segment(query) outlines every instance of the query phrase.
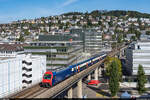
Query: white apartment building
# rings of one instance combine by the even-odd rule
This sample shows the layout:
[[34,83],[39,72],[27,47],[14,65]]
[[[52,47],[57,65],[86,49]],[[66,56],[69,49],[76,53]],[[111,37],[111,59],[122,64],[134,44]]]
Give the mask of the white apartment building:
[[42,78],[43,75],[46,70],[46,56],[27,55],[23,54],[15,57],[0,57],[0,98],[6,97],[18,92],[25,88],[27,88],[37,83],[41,82]]
[[126,67],[127,67],[130,72],[131,70],[132,75],[137,75],[138,69],[139,64],[141,64],[143,67],[146,75],[150,75],[150,41],[139,41],[131,46],[133,47],[131,48],[132,47],[128,48],[126,58],[127,56],[127,61],[128,63]]
[[150,41],[144,41],[146,42],[143,41],[141,42],[137,42],[135,45],[135,50],[133,50],[133,75],[136,75],[137,73],[139,64],[141,64],[143,67],[146,75],[150,75]]

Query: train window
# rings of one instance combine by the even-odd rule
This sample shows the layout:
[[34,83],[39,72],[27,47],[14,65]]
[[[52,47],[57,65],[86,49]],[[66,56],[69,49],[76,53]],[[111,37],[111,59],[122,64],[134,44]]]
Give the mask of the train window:
[[74,68],[72,68],[71,71],[74,71]]
[[44,77],[44,79],[51,79],[51,75],[49,74],[45,74]]

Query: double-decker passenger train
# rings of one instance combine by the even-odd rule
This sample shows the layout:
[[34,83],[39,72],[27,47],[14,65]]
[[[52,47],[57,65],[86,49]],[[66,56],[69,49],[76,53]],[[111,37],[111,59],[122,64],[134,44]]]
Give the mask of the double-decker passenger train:
[[87,68],[93,65],[94,64],[95,64],[106,57],[108,55],[106,54],[100,54],[102,55],[98,55],[89,59],[78,63],[73,65],[71,65],[64,69],[60,71],[56,72],[50,72],[52,71],[45,72],[45,75],[44,73],[42,81],[41,86],[44,87],[49,87],[53,86],[58,83],[75,74],[78,72],[82,71]]

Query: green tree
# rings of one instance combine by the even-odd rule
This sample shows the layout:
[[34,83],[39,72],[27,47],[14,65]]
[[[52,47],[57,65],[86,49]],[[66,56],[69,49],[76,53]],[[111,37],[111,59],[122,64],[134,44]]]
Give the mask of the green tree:
[[141,94],[146,91],[145,84],[146,82],[147,84],[147,78],[146,78],[144,70],[142,65],[139,65],[138,68],[137,81],[137,89],[139,93],[140,94]]
[[146,35],[150,35],[150,31],[146,31]]
[[145,30],[145,26],[143,25],[141,25],[139,26],[140,30]]
[[90,13],[92,16],[93,17],[95,18],[100,16],[100,14],[98,10],[95,10]]
[[116,34],[113,34],[112,36],[112,40],[116,40]]
[[140,39],[141,34],[142,33],[136,30],[134,33],[135,33],[137,38]]
[[66,24],[67,29],[69,27],[70,23],[68,21]]
[[61,23],[61,20],[58,20],[58,25],[62,24]]
[[117,95],[117,93],[119,90],[119,78],[118,67],[116,66],[118,66],[116,61],[113,61],[110,65],[111,71],[109,79],[109,89],[111,93],[111,95],[112,97]]
[[113,61],[115,61],[117,65],[117,72],[119,76],[118,77],[119,81],[122,81],[122,66],[121,62],[118,58],[114,57],[109,57],[109,56],[105,59],[104,63],[106,68],[106,74],[109,78],[112,71],[111,68],[112,70],[111,66],[110,66]]
[[113,49],[117,47],[117,43],[113,42],[114,43],[111,43],[112,50]]
[[17,39],[17,41],[24,42],[25,40],[23,36],[24,35],[20,35],[19,39]]
[[98,21],[98,25],[102,25],[102,22],[100,21]]
[[77,18],[74,14],[72,19],[75,21]]
[[78,21],[77,24],[77,26],[81,26],[80,21]]
[[130,40],[135,41],[136,41],[136,36],[132,36]]
[[110,25],[108,26],[113,27],[113,21],[111,21],[107,23]]
[[117,38],[117,42],[120,43],[122,43],[123,35],[121,34],[119,34]]
[[28,30],[24,30],[24,34],[26,35],[30,35],[30,32]]
[[89,20],[87,20],[87,23],[88,27],[91,27],[92,25],[91,21]]

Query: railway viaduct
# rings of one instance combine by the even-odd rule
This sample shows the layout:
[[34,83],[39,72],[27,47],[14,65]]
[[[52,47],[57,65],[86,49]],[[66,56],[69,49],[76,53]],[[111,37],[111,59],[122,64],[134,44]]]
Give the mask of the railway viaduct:
[[[58,84],[50,88],[43,88],[38,85],[38,84],[30,88],[24,90],[18,93],[13,95],[10,97],[7,98],[54,98],[56,97],[65,91],[67,91],[67,96],[68,98],[72,98],[73,94],[73,90],[72,88],[74,84],[77,84],[77,98],[81,98],[83,97],[82,92],[83,91],[82,88],[82,79],[86,77],[87,77],[87,80],[91,80],[91,75],[94,71],[94,79],[97,80],[98,80],[98,75],[101,75],[101,68],[102,70],[101,66],[104,61],[105,60],[101,60],[101,61],[95,64],[80,72],[70,77]],[[128,45],[124,45],[117,49],[115,49],[108,54],[108,56],[114,57],[113,56],[117,57],[121,58],[124,54],[125,49],[129,46]]]

